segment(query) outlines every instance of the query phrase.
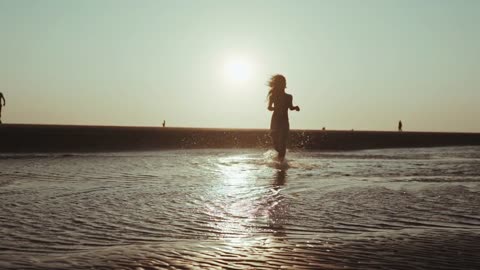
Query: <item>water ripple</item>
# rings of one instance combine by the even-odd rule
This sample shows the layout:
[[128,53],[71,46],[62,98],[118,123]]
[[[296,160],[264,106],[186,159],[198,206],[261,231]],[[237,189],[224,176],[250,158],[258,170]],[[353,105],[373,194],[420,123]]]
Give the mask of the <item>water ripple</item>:
[[289,152],[288,166],[278,165],[260,150],[189,150],[135,153],[88,154],[0,156],[0,269],[315,269],[480,269],[480,183],[479,148],[464,148],[377,150],[327,153],[315,152]]

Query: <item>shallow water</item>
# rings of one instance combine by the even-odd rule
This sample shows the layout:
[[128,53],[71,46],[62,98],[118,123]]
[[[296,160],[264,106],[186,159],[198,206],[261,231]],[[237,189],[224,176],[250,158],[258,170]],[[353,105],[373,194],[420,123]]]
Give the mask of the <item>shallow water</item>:
[[288,152],[288,163],[280,164],[274,161],[272,152],[260,149],[182,150],[150,152],[81,154],[0,154],[0,269],[277,269],[282,267],[286,269],[480,269],[480,147],[450,147],[452,148],[393,149],[335,152]]

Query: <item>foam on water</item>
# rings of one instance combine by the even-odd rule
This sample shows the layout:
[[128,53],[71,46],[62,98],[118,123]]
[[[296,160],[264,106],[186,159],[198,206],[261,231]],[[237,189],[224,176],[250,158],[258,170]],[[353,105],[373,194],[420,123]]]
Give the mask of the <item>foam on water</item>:
[[402,269],[480,269],[480,147],[456,147],[451,148],[366,150],[345,152],[289,152],[284,162],[275,161],[275,151],[238,149],[222,150],[217,149],[85,154],[44,154],[0,155],[0,269],[250,269]]

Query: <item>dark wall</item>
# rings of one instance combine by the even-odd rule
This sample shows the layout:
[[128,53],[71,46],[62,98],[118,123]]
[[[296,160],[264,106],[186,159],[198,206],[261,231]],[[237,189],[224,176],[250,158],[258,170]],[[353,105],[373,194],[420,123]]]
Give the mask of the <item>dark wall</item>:
[[[261,148],[270,147],[270,140],[268,130],[230,129],[161,128],[151,127],[124,127],[90,126],[31,125],[5,125],[0,125],[0,152],[73,152],[147,150],[184,148]],[[448,146],[463,145],[480,145],[480,133],[391,132],[369,131],[331,131],[291,130],[290,135],[289,147],[316,150],[343,150],[377,148],[416,147]]]

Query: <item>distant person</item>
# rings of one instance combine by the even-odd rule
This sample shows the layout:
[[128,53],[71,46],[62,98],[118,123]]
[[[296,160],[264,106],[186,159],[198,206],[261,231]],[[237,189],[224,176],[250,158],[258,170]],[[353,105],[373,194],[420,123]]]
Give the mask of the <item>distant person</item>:
[[398,124],[398,131],[402,131],[403,125],[401,119]]
[[0,92],[0,124],[2,123],[1,118],[2,107],[6,105],[6,103],[3,93]]
[[278,160],[283,161],[285,157],[289,128],[288,109],[293,110],[300,111],[299,106],[293,106],[293,99],[292,95],[285,93],[286,83],[286,78],[282,75],[277,74],[271,77],[269,84],[270,89],[267,96],[268,98],[268,110],[273,112],[270,126],[272,142],[274,147],[278,154]]
[[164,128],[166,123],[164,119],[162,126],[163,126]]

